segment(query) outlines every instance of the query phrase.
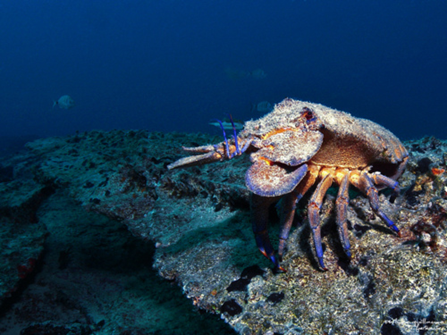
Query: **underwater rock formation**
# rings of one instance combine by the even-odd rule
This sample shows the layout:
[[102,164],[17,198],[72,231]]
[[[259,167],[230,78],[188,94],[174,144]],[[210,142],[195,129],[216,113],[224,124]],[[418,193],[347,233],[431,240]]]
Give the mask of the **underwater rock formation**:
[[51,193],[51,189],[34,181],[27,168],[28,161],[15,158],[11,158],[8,162],[0,164],[0,260],[0,305],[18,289],[21,281],[27,278],[33,271],[43,251],[47,233],[46,227],[38,222],[36,213],[42,201]]
[[[400,179],[401,195],[392,202],[386,191],[380,195],[381,208],[398,224],[402,238],[393,235],[373,213],[366,198],[352,191],[348,210],[349,232],[353,257],[351,261],[346,259],[339,241],[334,216],[335,189],[327,195],[321,211],[322,233],[327,271],[319,271],[312,255],[305,200],[298,205],[296,218],[283,261],[286,273],[274,274],[268,260],[258,253],[250,226],[249,194],[244,184],[244,174],[250,164],[247,156],[217,164],[183,170],[168,171],[166,166],[182,156],[181,147],[218,142],[222,139],[199,134],[151,133],[140,131],[94,131],[69,137],[37,140],[28,144],[29,152],[26,157],[29,167],[26,173],[39,190],[64,190],[79,206],[125,224],[134,235],[155,244],[154,266],[162,277],[177,282],[196,308],[219,314],[239,334],[309,334],[313,333],[354,334],[417,334],[425,328],[431,334],[444,334],[447,330],[447,280],[446,276],[447,250],[446,222],[447,216],[447,142],[431,138],[405,142],[410,158],[406,171]],[[278,236],[279,225],[272,224],[270,236]],[[20,171],[12,164],[15,175]],[[27,194],[21,186],[16,188]]]

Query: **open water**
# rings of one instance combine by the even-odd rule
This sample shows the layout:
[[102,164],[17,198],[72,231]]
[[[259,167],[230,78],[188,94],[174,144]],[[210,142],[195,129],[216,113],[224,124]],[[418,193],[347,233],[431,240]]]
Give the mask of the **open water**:
[[[387,127],[402,139],[418,138],[427,135],[445,138],[447,118],[447,2],[442,0],[344,1],[322,0],[295,1],[247,0],[186,1],[174,0],[79,1],[69,0],[5,0],[0,2],[0,135],[46,137],[96,129],[147,129],[151,131],[220,132],[208,124],[212,118],[223,118],[228,112],[241,121],[259,117],[263,114],[252,107],[261,101],[278,102],[287,97],[317,102],[373,120]],[[76,106],[70,110],[52,108],[53,101],[66,94],[75,100]]]

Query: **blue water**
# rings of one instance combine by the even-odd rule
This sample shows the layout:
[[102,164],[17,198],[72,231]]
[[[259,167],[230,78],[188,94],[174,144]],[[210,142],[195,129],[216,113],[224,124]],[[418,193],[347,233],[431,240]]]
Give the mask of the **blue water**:
[[[236,118],[244,120],[261,117],[260,112],[252,111],[252,105],[264,100],[274,103],[288,96],[320,103],[381,123],[404,140],[429,135],[446,138],[447,118],[447,0],[388,1],[280,0],[223,0],[207,1],[153,0],[100,1],[58,0],[3,0],[0,4],[0,135],[5,136],[27,135],[48,136],[62,135],[94,129],[147,129],[153,131],[220,132],[207,124],[213,118],[221,118],[230,113]],[[74,108],[67,110],[52,107],[53,101],[66,93],[77,102]],[[229,78],[228,68],[233,75],[261,69],[266,73],[266,78]]]

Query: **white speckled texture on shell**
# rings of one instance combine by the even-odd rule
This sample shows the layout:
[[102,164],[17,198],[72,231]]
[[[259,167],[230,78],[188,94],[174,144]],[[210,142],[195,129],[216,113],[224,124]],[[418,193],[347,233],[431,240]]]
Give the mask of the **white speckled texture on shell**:
[[[277,105],[272,112],[257,120],[247,122],[240,137],[256,136],[261,137],[280,128],[296,128],[298,116],[306,108],[310,109],[318,119],[317,123],[325,137],[323,146],[316,156],[311,161],[321,165],[356,168],[362,168],[376,161],[381,161],[396,164],[408,155],[400,142],[391,132],[379,125],[369,120],[353,117],[351,114],[333,109],[320,104],[290,99],[286,99]],[[294,150],[306,150],[306,146],[301,145]]]

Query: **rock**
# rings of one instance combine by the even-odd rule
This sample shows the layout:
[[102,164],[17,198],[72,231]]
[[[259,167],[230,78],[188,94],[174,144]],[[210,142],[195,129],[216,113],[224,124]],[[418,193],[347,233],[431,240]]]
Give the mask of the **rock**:
[[50,187],[36,183],[29,175],[30,171],[25,171],[27,158],[20,155],[15,158],[4,163],[4,168],[10,170],[10,178],[0,183],[0,246],[0,293],[0,305],[17,290],[23,280],[32,275],[39,263],[43,250],[47,234],[46,226],[38,222],[37,211],[41,204],[53,191]]
[[[289,239],[283,263],[288,273],[273,274],[269,262],[258,251],[251,231],[248,192],[244,184],[244,174],[250,163],[247,155],[217,164],[181,170],[167,171],[166,166],[182,156],[181,146],[193,146],[220,141],[202,134],[150,133],[142,131],[85,132],[68,138],[38,140],[28,145],[34,166],[34,179],[46,187],[66,189],[72,198],[84,208],[125,223],[133,234],[156,245],[154,266],[164,278],[176,281],[196,307],[220,315],[240,334],[257,334],[364,333],[377,334],[392,331],[413,334],[426,327],[435,335],[447,332],[446,268],[447,254],[446,220],[447,216],[447,175],[441,170],[446,168],[447,142],[431,138],[405,143],[411,155],[407,170],[400,179],[401,195],[394,200],[386,190],[380,194],[381,209],[400,227],[402,238],[395,236],[373,213],[366,198],[352,191],[348,214],[353,259],[347,260],[340,244],[334,219],[334,196],[327,195],[321,211],[322,233],[325,250],[325,262],[330,271],[320,272],[314,259],[307,220],[306,198],[297,205],[297,221]],[[276,244],[279,227],[273,223],[270,234]]]

